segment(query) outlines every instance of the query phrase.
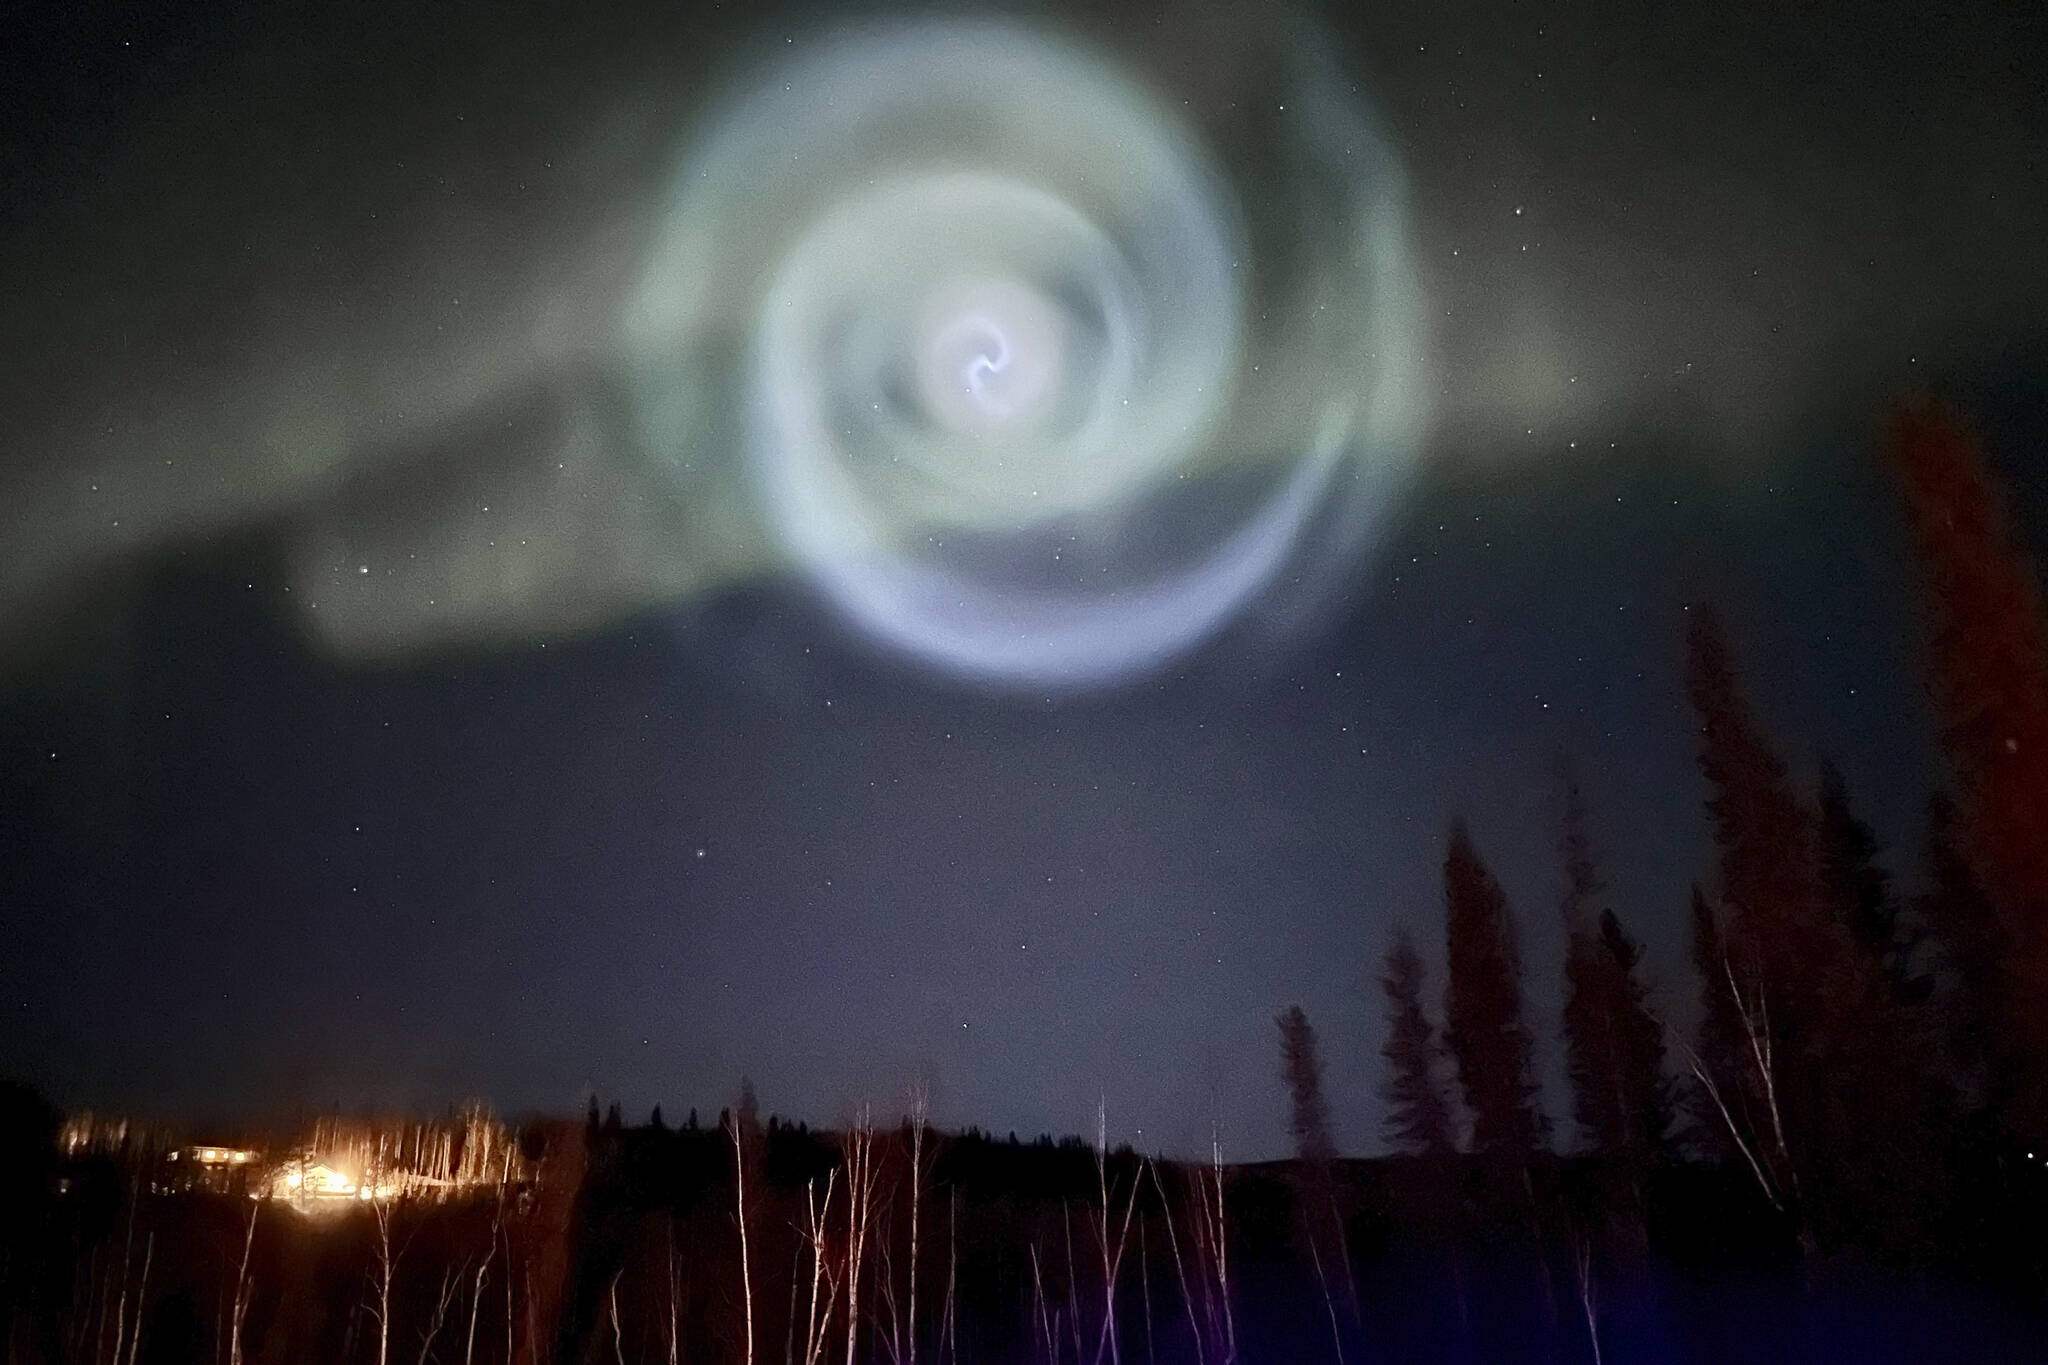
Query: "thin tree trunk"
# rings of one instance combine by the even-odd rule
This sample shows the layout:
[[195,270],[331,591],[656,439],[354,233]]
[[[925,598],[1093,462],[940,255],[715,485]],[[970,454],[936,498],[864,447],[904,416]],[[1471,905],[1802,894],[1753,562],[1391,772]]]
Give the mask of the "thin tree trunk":
[[1311,1234],[1308,1239],[1314,1270],[1325,1304],[1333,1339],[1333,1348],[1337,1365],[1344,1365],[1345,1360],[1339,1320],[1315,1237]]
[[1207,1365],[1204,1334],[1197,1317],[1194,1296],[1191,1292],[1171,1207],[1155,1162],[1150,1168],[1156,1187],[1160,1193],[1170,1244],[1175,1262],[1179,1289],[1190,1328],[1196,1356],[1196,1365]]
[[242,1365],[242,1329],[248,1305],[249,1289],[248,1268],[260,1203],[253,1200],[243,1254],[238,1272],[229,1339],[229,1365]]
[[[127,1365],[135,1365],[143,1323],[143,1317],[147,1300],[147,1291],[153,1256],[154,1230],[147,1236],[144,1262],[136,1300],[136,1312],[128,1350]],[[116,1348],[116,1361],[118,1365],[120,1344],[117,1337]]]
[[676,1260],[674,1240],[674,1222],[672,1214],[666,1221],[667,1250],[666,1277],[668,1301],[668,1336],[667,1343],[668,1365],[679,1365],[680,1331],[677,1302],[679,1291],[679,1272]]
[[744,1315],[744,1365],[754,1365],[755,1351],[753,1304],[745,1194],[745,1162],[740,1118],[735,1116],[730,1119],[730,1130],[734,1142],[737,1200],[737,1218],[739,1231]]
[[1033,1299],[1039,1326],[1047,1345],[1047,1358],[1050,1365],[1057,1365],[1058,1341],[1052,1320],[1048,1314],[1037,1247],[1035,1240],[1029,1248],[1033,1274]]
[[444,1273],[435,1308],[424,1333],[417,1365],[426,1365],[430,1357],[433,1344],[445,1322],[448,1310],[453,1304],[467,1269],[467,1257],[461,1264]]
[[1066,1248],[1068,1279],[1068,1301],[1072,1310],[1069,1324],[1073,1339],[1076,1365],[1080,1365],[1084,1358],[1083,1347],[1078,1267],[1074,1255],[1070,1206],[1063,1197],[1062,1206]]
[[1224,1205],[1223,1164],[1219,1139],[1212,1135],[1212,1156],[1213,1202],[1211,1240],[1214,1249],[1217,1289],[1224,1325],[1225,1363],[1231,1365],[1237,1360],[1238,1352],[1233,1309],[1231,1301],[1227,1247],[1227,1224]]
[[850,1154],[854,1159],[849,1166],[849,1245],[847,1261],[847,1319],[845,1365],[856,1365],[859,1317],[858,1309],[860,1282],[870,1217],[874,1174],[872,1168],[873,1131],[871,1113],[864,1107],[851,1135]]
[[[614,1341],[614,1352],[616,1365],[624,1365],[622,1334],[618,1310],[616,1293],[618,1281],[623,1271],[614,1274],[608,1290],[608,1313]],[[750,1336],[748,1341],[749,1359],[750,1361],[752,1344]]]
[[1590,1242],[1581,1242],[1575,1249],[1575,1264],[1581,1309],[1591,1348],[1593,1365],[1603,1365],[1601,1344],[1598,1325],[1595,1289],[1592,1273],[1592,1254]]
[[1145,1225],[1142,1221],[1139,1225],[1140,1241],[1141,1280],[1146,1330],[1147,1365],[1156,1365],[1155,1325],[1149,1267],[1149,1248]]
[[[137,1198],[137,1193],[132,1183],[128,1193],[128,1207],[123,1251],[120,1266],[120,1286],[114,1319],[113,1361],[119,1362],[126,1326],[126,1312],[129,1271],[132,1255],[132,1239]],[[101,1358],[100,1346],[104,1343],[105,1321],[102,1316],[100,1336],[95,1345],[94,1358],[95,1363]]]
[[922,1147],[926,1123],[927,1098],[920,1090],[913,1101],[910,1246],[907,1323],[906,1328],[908,1365],[917,1365],[917,1289],[921,1199],[923,1179]]
[[955,1292],[957,1276],[957,1221],[958,1187],[949,1190],[949,1262],[941,1348],[953,1365],[957,1365],[958,1358],[955,1310]]
[[[795,1365],[795,1328],[797,1303],[801,1282],[801,1270],[805,1244],[799,1239],[793,1250],[792,1269],[785,1347],[785,1365]],[[671,1353],[671,1365],[674,1361]]]

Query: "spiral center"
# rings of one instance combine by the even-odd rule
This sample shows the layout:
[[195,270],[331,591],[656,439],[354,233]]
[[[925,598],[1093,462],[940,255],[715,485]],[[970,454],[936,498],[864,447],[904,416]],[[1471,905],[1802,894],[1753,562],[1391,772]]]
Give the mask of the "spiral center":
[[968,392],[999,411],[1006,407],[995,394],[989,381],[1007,368],[1010,356],[1007,343],[1002,333],[994,323],[978,318],[970,321],[969,326],[982,331],[989,345],[968,363],[966,374]]
[[1023,435],[1039,426],[1056,404],[1065,375],[1068,348],[1059,314],[1038,290],[1009,281],[964,279],[937,290],[929,300],[917,328],[920,398],[929,416],[947,434],[989,438]]

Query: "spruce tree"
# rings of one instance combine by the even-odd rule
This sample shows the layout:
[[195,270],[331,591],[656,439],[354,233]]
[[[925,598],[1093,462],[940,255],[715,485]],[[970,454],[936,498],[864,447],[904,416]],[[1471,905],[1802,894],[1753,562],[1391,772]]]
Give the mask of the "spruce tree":
[[1845,778],[1832,760],[1822,760],[1819,789],[1820,837],[1825,885],[1837,917],[1866,952],[1891,966],[1898,956],[1898,915],[1886,872],[1877,864],[1878,845],[1874,833],[1851,809]]
[[1336,1155],[1323,1088],[1315,1031],[1301,1007],[1294,1004],[1275,1018],[1281,1035],[1284,1080],[1288,1086],[1290,1103],[1290,1134],[1295,1140],[1298,1156],[1305,1166],[1327,1166]]
[[1590,1150],[1638,1169],[1663,1151],[1667,1126],[1662,1029],[1647,1007],[1645,990],[1636,973],[1642,952],[1604,902],[1605,889],[1593,851],[1583,799],[1576,782],[1567,777],[1562,841],[1566,879],[1563,913],[1567,934],[1566,989],[1563,1017],[1568,1066],[1581,1142]]
[[1620,1075],[1619,1054],[1612,1026],[1615,994],[1608,956],[1599,938],[1604,890],[1593,854],[1583,801],[1577,782],[1566,776],[1562,840],[1565,886],[1561,912],[1566,934],[1565,991],[1562,1018],[1574,1104],[1573,1111],[1582,1145],[1593,1152],[1612,1153],[1623,1146],[1625,1105],[1617,1084]]
[[1699,884],[1692,886],[1689,917],[1691,958],[1700,984],[1701,1014],[1696,1046],[1690,1051],[1684,1072],[1690,1079],[1683,1092],[1689,1097],[1689,1143],[1700,1155],[1714,1161],[1730,1155],[1731,1144],[1725,1117],[1704,1088],[1695,1068],[1729,1090],[1721,1098],[1741,1111],[1734,1115],[1754,1130],[1753,1117],[1742,1107],[1747,1091],[1730,1080],[1748,1073],[1744,1062],[1742,1021],[1730,983],[1731,966],[1724,947],[1717,913]]
[[1348,1255],[1338,1203],[1334,1164],[1336,1156],[1314,1030],[1301,1006],[1292,1005],[1275,1018],[1281,1035],[1283,1078],[1289,1090],[1290,1131],[1295,1141],[1298,1160],[1295,1172],[1301,1224],[1320,1289],[1324,1295],[1338,1358],[1343,1359],[1343,1333],[1336,1314],[1333,1274],[1340,1266],[1349,1284]]
[[1445,1012],[1447,1041],[1474,1124],[1471,1144],[1475,1153],[1526,1162],[1544,1143],[1547,1125],[1538,1105],[1530,1038],[1522,1020],[1518,952],[1504,891],[1480,858],[1461,819],[1452,825],[1445,862],[1448,979]]
[[1855,814],[1842,773],[1830,760],[1822,762],[1819,801],[1819,831],[1824,889],[1836,920],[1845,927],[1860,950],[1877,967],[1897,1003],[1903,1006],[1915,1005],[1927,999],[1933,985],[1915,963],[1926,929],[1918,916],[1904,916],[1888,875],[1878,861],[1879,845],[1872,828]]
[[1702,1032],[1700,1056],[1725,1126],[1740,1129],[1740,1145],[1774,1199],[1793,1214],[1802,1238],[1863,1236],[1896,1219],[1912,1198],[1900,1179],[1923,1155],[1929,1096],[1894,995],[1873,958],[1857,949],[1848,924],[1830,908],[1817,814],[1800,798],[1736,683],[1727,643],[1713,614],[1695,607],[1688,639],[1688,684],[1700,721],[1700,757],[1716,844],[1718,905],[1695,926],[1703,938],[1710,920],[1716,940],[1706,976],[1707,1029],[1734,1031],[1734,1042]]
[[1443,1157],[1454,1148],[1450,1108],[1437,1075],[1438,1039],[1422,1000],[1424,969],[1420,958],[1405,930],[1399,933],[1386,958],[1382,986],[1387,1002],[1389,1021],[1388,1039],[1382,1050],[1390,1069],[1381,1093],[1386,1105],[1383,1133],[1390,1147],[1397,1153],[1421,1157]]
[[2002,947],[1998,997],[2015,1086],[2007,1119],[2037,1142],[2048,1138],[2048,634],[2037,574],[2013,531],[2003,489],[1979,444],[1952,414],[1933,404],[1900,408],[1893,416],[1888,455],[1899,487],[1920,571],[1920,597],[1927,635],[1926,661],[1943,743],[1955,784],[1954,843],[1998,921]]
[[1815,842],[1814,820],[1790,782],[1785,765],[1771,747],[1738,687],[1726,638],[1717,617],[1704,607],[1689,609],[1687,688],[1699,719],[1699,762],[1710,789],[1707,804],[1717,846],[1717,887],[1722,945],[1742,987],[1764,990],[1771,1010],[1789,1030],[1802,1023],[1813,971],[1831,958]]
[[1945,1026],[1944,1049],[1949,1072],[1962,1099],[1972,1107],[1997,1105],[2010,1085],[2009,1067],[2002,1064],[1998,1032],[2004,1005],[1999,994],[2004,950],[1998,919],[1957,842],[1954,807],[1945,796],[1931,799],[1925,858],[1925,888],[1915,900],[1916,915],[1935,946],[1931,1005]]
[[1622,1097],[1624,1142],[1621,1151],[1638,1164],[1668,1157],[1672,1122],[1669,1084],[1665,1072],[1665,1042],[1663,1025],[1648,1005],[1647,990],[1639,971],[1643,952],[1611,910],[1602,913],[1601,938],[1614,982],[1612,1028],[1616,1041],[1617,1088]]

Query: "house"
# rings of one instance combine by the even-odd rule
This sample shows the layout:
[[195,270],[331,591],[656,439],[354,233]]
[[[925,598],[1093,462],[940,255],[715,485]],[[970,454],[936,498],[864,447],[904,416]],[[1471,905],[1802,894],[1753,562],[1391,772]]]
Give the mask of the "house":
[[205,1189],[220,1193],[234,1192],[246,1186],[259,1154],[251,1149],[214,1145],[190,1145],[173,1149],[167,1155],[169,1189]]
[[269,1196],[302,1204],[315,1201],[370,1199],[376,1196],[379,1191],[310,1149],[303,1149],[274,1165],[268,1172],[264,1183]]

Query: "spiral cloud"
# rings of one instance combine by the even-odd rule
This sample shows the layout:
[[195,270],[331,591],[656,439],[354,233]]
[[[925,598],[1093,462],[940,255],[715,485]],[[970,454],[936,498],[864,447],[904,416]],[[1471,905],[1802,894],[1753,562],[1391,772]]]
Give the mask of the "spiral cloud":
[[949,20],[860,28],[768,62],[709,115],[676,173],[672,199],[632,309],[629,350],[641,435],[655,457],[684,468],[720,449],[739,452],[773,540],[851,626],[891,649],[973,679],[1038,686],[1085,685],[1128,677],[1206,640],[1249,606],[1350,560],[1400,492],[1420,429],[1420,297],[1406,248],[1399,170],[1364,106],[1304,35],[1271,31],[1248,79],[1197,92],[1083,39],[1006,22]]

